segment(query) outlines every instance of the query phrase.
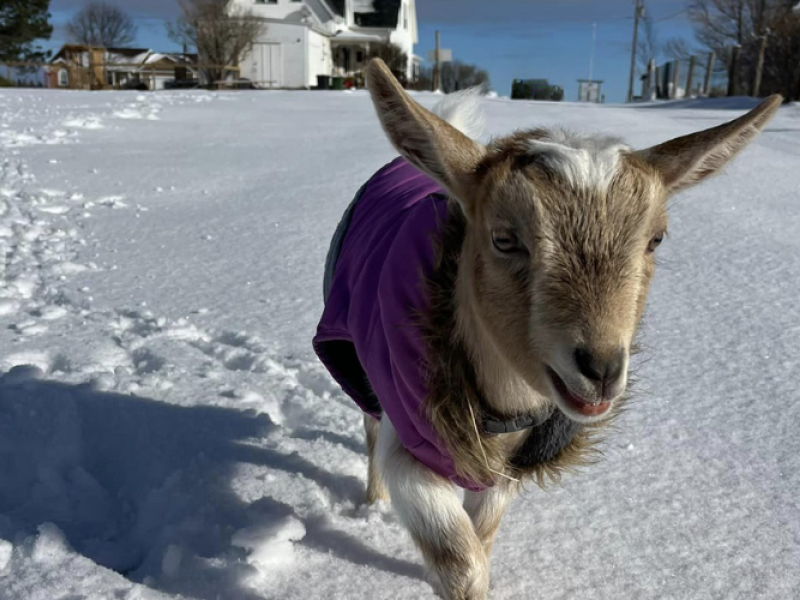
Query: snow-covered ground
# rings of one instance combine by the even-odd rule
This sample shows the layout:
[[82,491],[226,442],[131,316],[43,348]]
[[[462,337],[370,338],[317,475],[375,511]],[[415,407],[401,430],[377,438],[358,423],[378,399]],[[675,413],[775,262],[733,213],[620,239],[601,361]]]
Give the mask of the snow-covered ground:
[[[363,506],[366,466],[360,415],[312,356],[310,342],[321,307],[322,268],[330,234],[358,186],[393,156],[364,93],[175,93],[151,94],[2,91],[0,106],[0,600],[197,598],[203,600],[434,599],[418,555],[388,506]],[[762,137],[724,175],[676,200],[644,331],[639,398],[605,447],[606,460],[547,492],[532,488],[513,504],[501,528],[493,563],[493,599],[786,600],[800,597],[800,129],[800,107],[784,107]],[[544,123],[612,132],[641,147],[733,118],[749,103],[688,103],[633,108],[491,100],[485,102],[492,134]]]

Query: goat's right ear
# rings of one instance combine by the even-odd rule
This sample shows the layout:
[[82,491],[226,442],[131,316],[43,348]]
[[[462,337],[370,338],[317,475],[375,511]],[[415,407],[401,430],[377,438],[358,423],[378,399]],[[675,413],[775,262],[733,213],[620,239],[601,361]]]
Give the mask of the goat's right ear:
[[411,99],[382,60],[373,58],[366,70],[368,87],[379,118],[390,141],[401,155],[416,167],[437,181],[465,206],[469,201],[469,190],[474,189],[476,169],[486,152],[484,147],[470,139],[458,130]]
[[737,119],[725,124],[703,131],[674,139],[636,154],[656,169],[660,174],[668,193],[674,193],[697,184],[717,173],[752,141],[775,115],[784,99],[779,95],[773,95],[762,102],[759,106]]

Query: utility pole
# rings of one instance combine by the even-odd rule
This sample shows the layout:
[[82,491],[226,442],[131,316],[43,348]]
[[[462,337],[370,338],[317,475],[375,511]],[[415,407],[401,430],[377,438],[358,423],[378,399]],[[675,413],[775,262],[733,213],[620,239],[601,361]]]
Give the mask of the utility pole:
[[674,67],[673,70],[672,95],[672,99],[679,99],[680,68],[681,60],[677,59],[673,62]]
[[433,74],[432,91],[435,92],[439,90],[440,88],[441,64],[440,59],[441,59],[440,52],[440,31],[436,29],[435,56],[435,61]]
[[644,0],[636,0],[636,5],[634,19],[634,24],[633,41],[631,53],[631,63],[630,70],[629,87],[627,100],[629,103],[633,101],[634,91],[634,85],[636,66],[636,55],[638,43],[638,31],[640,18],[644,17]]
[[594,65],[595,50],[596,40],[596,36],[597,26],[596,22],[593,26],[592,42],[590,56],[589,79],[590,83],[593,83]]
[[755,76],[752,93],[753,97],[758,97],[760,93],[760,89],[762,81],[762,77],[767,43],[767,36],[762,34]]
[[711,85],[714,66],[716,57],[715,52],[711,51],[709,54],[707,65],[706,74],[704,84],[704,96],[709,97],[711,93]]

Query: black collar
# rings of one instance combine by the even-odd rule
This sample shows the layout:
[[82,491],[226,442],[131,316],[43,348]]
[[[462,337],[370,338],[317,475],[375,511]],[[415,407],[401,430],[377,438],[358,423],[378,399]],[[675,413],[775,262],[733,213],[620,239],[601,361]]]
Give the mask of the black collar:
[[548,419],[550,415],[549,414],[543,418],[527,415],[505,420],[502,420],[486,417],[481,421],[481,425],[486,433],[494,435],[513,433],[536,427]]

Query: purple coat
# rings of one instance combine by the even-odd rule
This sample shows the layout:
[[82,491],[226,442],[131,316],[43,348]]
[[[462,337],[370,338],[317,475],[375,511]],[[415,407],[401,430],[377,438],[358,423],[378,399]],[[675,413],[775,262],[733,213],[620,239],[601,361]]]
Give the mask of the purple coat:
[[397,159],[377,172],[366,185],[354,208],[335,267],[326,305],[313,342],[316,353],[346,393],[366,412],[377,418],[386,413],[404,447],[427,467],[465,489],[483,489],[458,478],[451,457],[424,414],[424,402],[427,392],[424,374],[426,347],[419,321],[429,306],[424,280],[433,272],[436,245],[447,217],[447,204],[442,187],[402,159]]

